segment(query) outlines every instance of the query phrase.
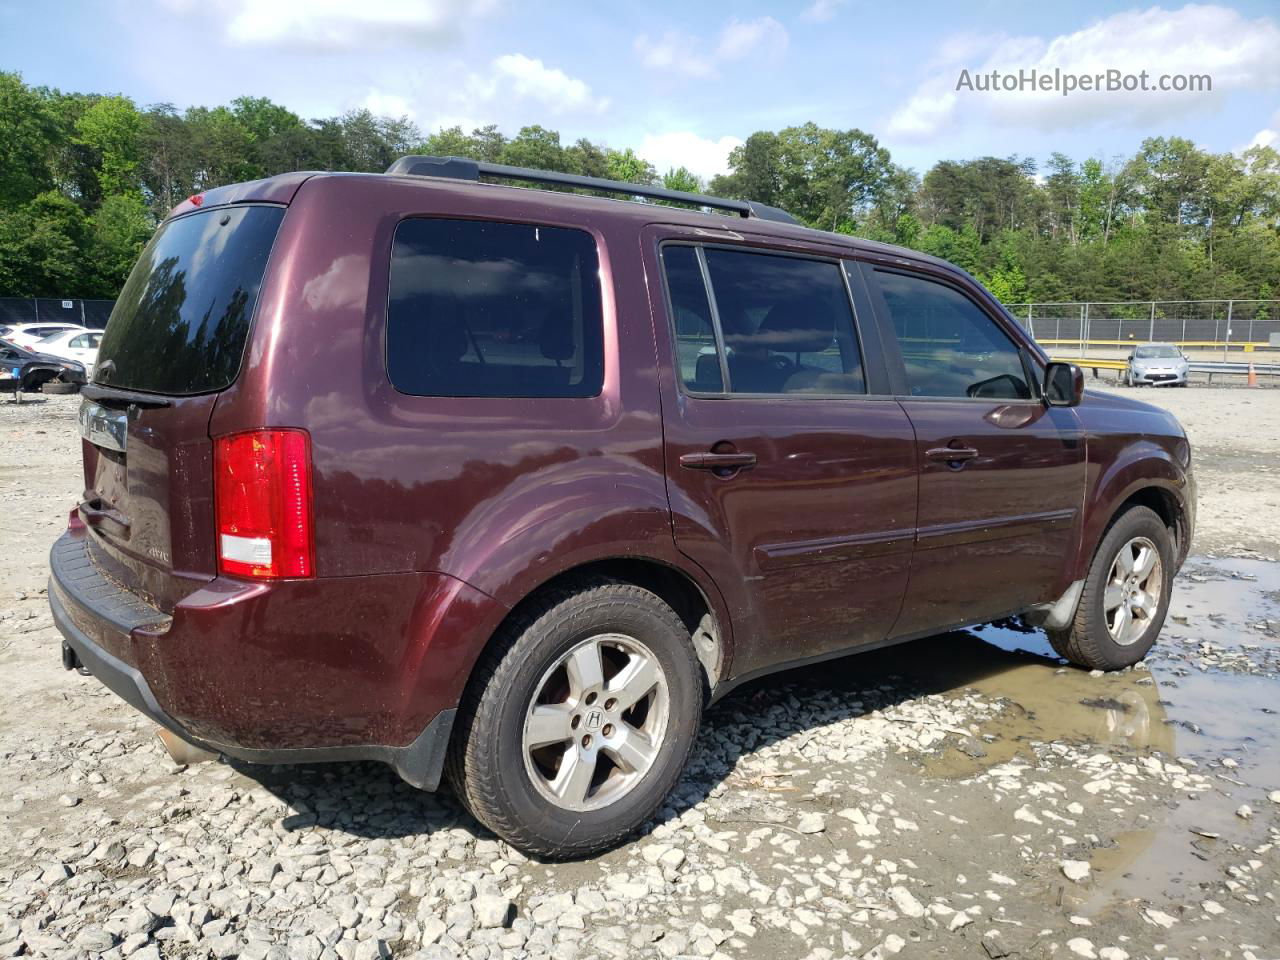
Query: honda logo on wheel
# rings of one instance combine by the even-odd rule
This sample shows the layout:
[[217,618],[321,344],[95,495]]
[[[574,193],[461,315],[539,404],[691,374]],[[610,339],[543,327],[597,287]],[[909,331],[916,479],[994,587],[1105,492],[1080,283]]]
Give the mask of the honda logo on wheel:
[[590,729],[596,729],[601,725],[602,719],[602,712],[595,710],[587,714],[586,719],[586,726]]

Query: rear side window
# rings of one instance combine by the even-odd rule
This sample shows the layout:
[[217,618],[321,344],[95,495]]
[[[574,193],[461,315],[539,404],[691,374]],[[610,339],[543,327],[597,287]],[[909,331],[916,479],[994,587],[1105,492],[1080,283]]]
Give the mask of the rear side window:
[[[704,252],[728,373],[728,391],[735,394],[784,394],[799,393],[841,395],[866,393],[862,362],[854,327],[854,318],[840,266],[833,262],[709,247]],[[711,382],[719,357],[714,341],[709,345],[699,347],[693,383],[685,376],[686,385],[715,391]],[[687,351],[679,332],[682,374],[685,368]],[[679,326],[681,305],[673,303]],[[668,280],[676,290],[668,267]]]
[[481,397],[587,397],[599,394],[603,380],[603,326],[598,257],[594,240],[585,230],[503,222],[416,218],[401,222],[395,234],[391,267],[387,331],[387,368],[392,385],[403,393],[422,396]]
[[675,331],[678,366],[682,380],[689,389],[702,392],[722,392],[723,378],[706,288],[695,247],[670,245],[661,249]]
[[1000,329],[994,320],[960,291],[922,277],[877,270],[876,278],[887,305],[905,363],[907,383],[911,396],[987,398],[992,399],[1030,399],[1032,395],[1018,346]]
[[103,384],[148,392],[183,395],[213,392],[227,388],[238,374],[259,287],[285,209],[277,206],[245,206],[212,209],[167,222],[147,245],[122,290],[101,342],[94,379]]

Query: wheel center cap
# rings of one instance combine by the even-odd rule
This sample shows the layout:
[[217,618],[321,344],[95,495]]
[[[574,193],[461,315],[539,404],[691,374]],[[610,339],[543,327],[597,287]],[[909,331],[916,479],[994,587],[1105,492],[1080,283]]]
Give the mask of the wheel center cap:
[[584,721],[586,728],[593,730],[597,729],[602,725],[603,716],[602,712],[598,710],[592,710],[586,714]]

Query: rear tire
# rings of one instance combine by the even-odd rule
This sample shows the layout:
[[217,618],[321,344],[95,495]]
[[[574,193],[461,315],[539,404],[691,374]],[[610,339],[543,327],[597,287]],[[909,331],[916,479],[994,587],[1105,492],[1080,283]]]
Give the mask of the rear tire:
[[686,627],[670,606],[649,591],[629,583],[595,580],[546,593],[508,623],[476,668],[463,701],[446,768],[452,789],[479,821],[521,851],[545,859],[578,859],[610,848],[635,830],[657,810],[681,775],[696,735],[703,705],[702,674]]
[[1166,617],[1176,556],[1171,535],[1161,518],[1148,507],[1134,506],[1117,518],[1101,541],[1093,559],[1073,622],[1065,630],[1046,632],[1056,653],[1077,665],[1088,669],[1119,670],[1141,661],[1154,643]]

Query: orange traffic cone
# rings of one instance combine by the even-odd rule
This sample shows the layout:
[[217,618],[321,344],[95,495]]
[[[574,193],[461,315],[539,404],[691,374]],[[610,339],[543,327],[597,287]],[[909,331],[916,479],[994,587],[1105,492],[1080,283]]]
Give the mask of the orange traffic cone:
[[1252,360],[1249,364],[1247,380],[1247,386],[1252,387],[1258,387],[1259,385],[1257,376]]

